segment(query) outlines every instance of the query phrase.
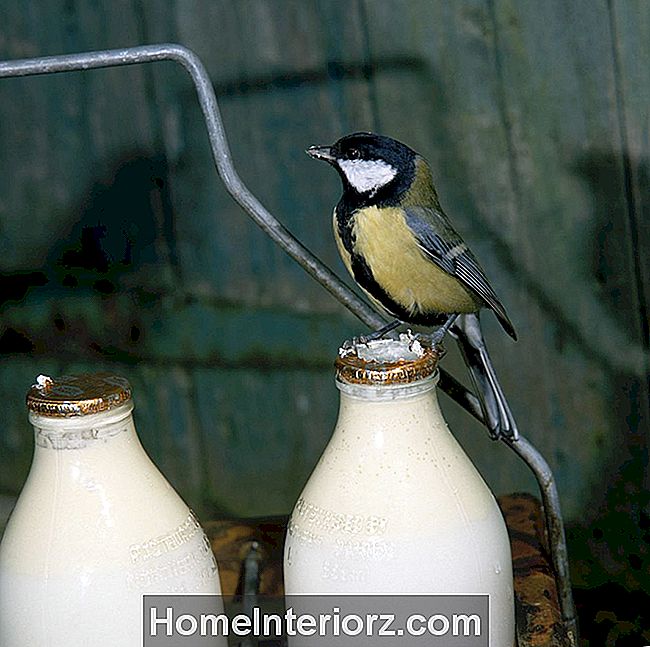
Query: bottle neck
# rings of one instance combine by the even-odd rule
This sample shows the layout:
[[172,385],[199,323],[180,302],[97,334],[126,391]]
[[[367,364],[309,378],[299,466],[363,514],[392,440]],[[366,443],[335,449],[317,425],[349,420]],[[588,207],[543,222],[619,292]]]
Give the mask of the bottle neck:
[[437,372],[428,377],[406,384],[359,384],[337,379],[336,384],[341,393],[341,399],[348,398],[352,400],[360,400],[366,402],[399,402],[413,399],[425,393],[435,393],[435,389],[439,376]]
[[382,443],[396,441],[418,442],[437,434],[450,434],[439,407],[435,387],[437,380],[437,374],[409,384],[377,385],[363,385],[338,382],[337,385],[341,393],[339,415],[336,436],[339,432],[358,434],[361,441],[364,437],[377,439],[381,435]]
[[123,405],[102,413],[65,418],[42,416],[30,411],[29,418],[34,428],[36,451],[81,450],[88,448],[96,448],[106,445],[108,441],[121,436],[135,433],[132,415],[133,405],[131,400]]

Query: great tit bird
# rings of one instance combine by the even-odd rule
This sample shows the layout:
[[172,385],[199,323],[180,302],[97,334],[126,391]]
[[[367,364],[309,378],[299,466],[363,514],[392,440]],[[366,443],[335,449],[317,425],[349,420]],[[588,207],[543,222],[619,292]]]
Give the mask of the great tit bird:
[[432,337],[435,343],[440,342],[447,330],[457,339],[480,399],[485,421],[493,437],[504,435],[517,439],[517,428],[487,352],[476,314],[482,307],[491,309],[507,333],[516,340],[514,327],[474,255],[450,223],[440,204],[427,161],[406,145],[391,138],[370,133],[355,133],[339,139],[333,146],[312,146],[306,152],[314,158],[328,162],[336,169],[342,179],[343,193],[334,211],[333,224],[337,247],[346,267],[354,279],[372,300],[396,319],[370,337],[381,336],[403,322],[428,327],[441,326]]

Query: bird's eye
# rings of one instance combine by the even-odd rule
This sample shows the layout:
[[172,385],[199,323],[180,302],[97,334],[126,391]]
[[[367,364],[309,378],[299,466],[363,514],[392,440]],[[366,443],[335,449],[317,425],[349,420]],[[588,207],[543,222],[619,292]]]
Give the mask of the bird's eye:
[[360,158],[361,156],[359,150],[355,148],[351,148],[348,152],[348,158],[351,160],[356,160]]

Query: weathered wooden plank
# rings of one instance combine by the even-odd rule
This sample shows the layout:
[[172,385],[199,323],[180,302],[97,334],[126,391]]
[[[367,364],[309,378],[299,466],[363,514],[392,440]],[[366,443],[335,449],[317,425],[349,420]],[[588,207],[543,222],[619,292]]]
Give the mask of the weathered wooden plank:
[[[571,519],[593,498],[594,488],[608,487],[601,482],[603,457],[617,446],[618,424],[607,403],[613,381],[611,340],[634,351],[634,343],[604,306],[592,265],[591,204],[587,187],[580,184],[576,163],[596,146],[618,147],[613,68],[610,53],[611,37],[605,4],[575,4],[551,3],[534,7],[498,1],[491,12],[496,66],[501,95],[499,109],[508,141],[510,171],[516,211],[510,214],[515,242],[513,254],[526,295],[524,312],[528,312],[526,331],[537,350],[520,358],[524,375],[539,375],[541,389],[529,392],[527,409],[543,451],[553,460]],[[623,189],[619,167],[610,198],[615,210],[622,205]],[[589,26],[584,30],[565,29],[579,19]]]
[[217,501],[231,509],[244,509],[253,514],[278,514],[285,510],[288,502],[296,500],[330,435],[336,418],[338,395],[331,371],[312,372],[298,371],[282,375],[271,372],[245,371],[232,375],[198,370],[195,375],[197,393],[196,404],[201,424],[205,454],[206,494],[209,501]]
[[[637,1],[628,3],[614,2],[609,4],[614,44],[613,56],[617,67],[617,89],[622,145],[625,151],[622,161],[626,178],[626,187],[630,240],[633,247],[635,276],[640,294],[638,318],[647,353],[648,345],[648,329],[650,301],[650,228],[648,221],[650,205],[650,71],[644,62],[650,55],[650,8],[646,3]],[[648,359],[646,355],[646,371],[648,366]]]
[[[650,237],[648,218],[650,213],[649,132],[649,110],[648,66],[641,61],[650,54],[650,7],[645,3],[608,2],[612,36],[612,57],[616,73],[616,90],[621,148],[619,154],[596,156],[591,165],[591,178],[599,204],[607,204],[608,168],[614,163],[622,165],[625,190],[625,210],[607,218],[600,207],[602,225],[599,238],[599,264],[609,303],[618,318],[637,339],[645,354],[639,374],[622,373],[618,377],[614,396],[622,421],[617,450],[610,456],[603,472],[603,479],[609,486],[606,497],[599,497],[598,516],[591,531],[600,541],[590,542],[582,549],[585,554],[596,553],[599,564],[615,561],[622,574],[619,578],[627,589],[647,590],[650,570],[650,555],[647,549],[647,520],[650,513],[648,459],[650,440],[650,353],[649,322],[650,274],[648,248]],[[624,267],[620,261],[621,247],[629,251],[629,261]],[[585,568],[584,579],[593,582],[593,574]],[[616,534],[601,531],[612,527],[617,528]]]
[[289,312],[282,309],[249,309],[237,305],[190,298],[184,292],[177,295],[143,295],[137,291],[108,295],[78,289],[56,294],[46,288],[32,292],[28,301],[19,305],[4,305],[3,324],[23,337],[33,347],[36,354],[71,361],[76,357],[130,363],[215,367],[257,366],[262,370],[269,367],[331,367],[340,344],[355,333],[355,327],[348,321],[332,315]]
[[[78,75],[65,78],[43,78],[38,80],[6,79],[0,85],[0,137],[3,144],[0,151],[0,162],[4,171],[0,176],[0,217],[3,223],[0,241],[0,267],[2,271],[29,270],[45,262],[53,240],[59,232],[68,230],[74,221],[74,215],[69,213],[67,206],[78,199],[87,180],[85,172],[89,162],[89,151],[83,144],[80,134],[86,123],[87,116],[81,105],[85,82]],[[54,53],[63,49],[63,33],[58,30],[48,30],[53,22],[53,7],[49,4],[40,8],[33,6],[29,12],[7,5],[3,10],[3,32],[5,36],[0,43],[0,57],[4,59]],[[24,227],[28,213],[31,227]],[[53,114],[50,106],[58,106]],[[65,155],[67,163],[59,163]]]

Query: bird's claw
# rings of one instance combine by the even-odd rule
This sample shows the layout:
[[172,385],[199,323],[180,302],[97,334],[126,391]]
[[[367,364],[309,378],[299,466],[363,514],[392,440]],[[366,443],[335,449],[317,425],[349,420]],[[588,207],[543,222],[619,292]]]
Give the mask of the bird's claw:
[[430,344],[431,343],[432,347],[437,348],[442,346],[442,343],[446,333],[446,331],[440,328],[434,332],[428,335]]
[[440,330],[438,330],[433,333],[417,333],[412,336],[415,341],[423,342],[427,345],[439,352],[444,353],[446,352],[443,343],[442,343],[445,335],[444,333],[440,334]]
[[436,351],[440,359],[446,354],[446,350],[442,342],[442,338],[438,341],[434,340],[433,338],[435,334],[425,333],[420,332],[414,333],[409,330],[407,332],[410,336],[409,350],[412,350],[414,344],[418,343],[431,348]]
[[345,340],[341,346],[342,350],[348,351],[356,349],[357,346],[362,345],[367,345],[368,341],[371,341],[371,336],[355,336],[350,339]]
[[429,340],[433,348],[442,347],[442,342],[445,336],[459,316],[458,314],[451,314],[447,319],[443,325],[441,326],[434,332],[429,335]]
[[501,427],[492,428],[488,425],[485,425],[487,429],[489,438],[493,441],[499,441],[506,434],[499,428]]

